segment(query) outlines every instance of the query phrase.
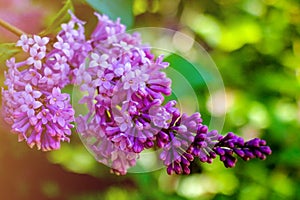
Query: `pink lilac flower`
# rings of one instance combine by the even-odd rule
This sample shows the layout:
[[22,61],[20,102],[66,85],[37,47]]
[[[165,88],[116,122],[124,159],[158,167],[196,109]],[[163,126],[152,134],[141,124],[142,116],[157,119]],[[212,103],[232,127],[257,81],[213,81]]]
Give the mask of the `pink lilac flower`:
[[36,47],[38,46],[32,46],[34,47],[30,48],[30,56],[32,56],[27,59],[27,65],[32,65],[37,69],[41,69],[42,67],[42,60],[45,56],[45,51],[41,50],[41,51]]
[[65,69],[69,67],[67,62],[67,58],[64,56],[61,55],[57,53],[53,55],[55,56],[54,57],[53,59],[55,60],[55,64],[53,66],[53,70],[57,70],[63,72],[64,72]]
[[93,82],[93,85],[96,89],[98,86],[100,91],[110,90],[112,86],[112,79],[114,78],[114,74],[112,73],[104,73],[104,71],[100,70],[97,73],[97,80],[96,78]]
[[[74,120],[74,111],[70,103],[70,99],[69,94],[61,93],[61,88],[71,83],[74,75],[74,71],[84,60],[90,45],[85,39],[81,21],[71,14],[72,18],[68,25],[63,24],[64,29],[58,33],[57,40],[52,47],[47,47],[50,40],[48,37],[42,37],[35,35],[30,37],[23,34],[16,45],[22,47],[24,52],[29,53],[28,58],[24,61],[16,62],[14,57],[7,61],[8,70],[5,74],[6,78],[5,84],[7,89],[2,88],[2,106],[4,118],[12,127],[11,131],[18,134],[20,141],[25,140],[30,147],[37,146],[37,148],[46,151],[60,148],[60,141],[68,141],[73,127],[72,123]],[[77,50],[77,53],[69,53],[74,51]],[[71,30],[72,25],[75,30]],[[57,45],[62,44],[66,46]]]
[[24,52],[28,52],[30,47],[34,42],[32,38],[28,38],[28,36],[27,35],[23,35],[19,38],[21,39],[16,43],[16,47],[17,46],[23,47],[22,48]]
[[43,37],[43,38],[37,35],[34,35],[33,38],[35,44],[34,45],[35,48],[39,50],[44,51],[46,50],[46,46],[48,43],[50,39],[51,38],[45,37]]
[[[74,112],[70,104],[70,99],[68,94],[61,94],[60,89],[55,87],[49,91],[48,88],[44,88],[42,84],[32,84],[35,82],[33,78],[36,78],[36,83],[41,81],[43,70],[39,73],[35,71],[37,69],[26,69],[22,71],[16,70],[17,63],[14,64],[10,63],[10,67],[6,76],[7,81],[6,84],[8,88],[6,91],[2,87],[3,111],[6,121],[11,125],[12,129],[11,131],[19,135],[19,141],[25,140],[30,147],[37,146],[37,148],[45,151],[60,148],[60,141],[68,141],[71,131]],[[27,76],[22,76],[23,74],[27,74]],[[40,74],[40,76],[36,76],[36,74]],[[32,77],[31,79],[27,77]]]
[[69,43],[65,42],[60,36],[57,36],[57,38],[58,42],[54,43],[54,48],[55,48],[62,51],[64,54],[64,56],[68,57],[68,58],[73,56],[73,52],[71,48]]
[[93,53],[91,55],[91,61],[89,65],[89,67],[95,67],[99,66],[105,69],[105,68],[109,68],[107,67],[109,66],[107,61],[106,60],[110,57],[106,54],[103,54],[99,56],[99,54]]
[[38,85],[40,80],[41,80],[42,76],[36,69],[31,69],[27,70],[24,74],[23,79],[27,82],[35,86],[37,86]]

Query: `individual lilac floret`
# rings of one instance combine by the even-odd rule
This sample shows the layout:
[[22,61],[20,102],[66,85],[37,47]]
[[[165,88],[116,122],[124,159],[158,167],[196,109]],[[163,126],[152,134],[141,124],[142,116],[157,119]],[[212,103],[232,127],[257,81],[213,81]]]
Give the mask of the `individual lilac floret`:
[[29,37],[27,35],[23,35],[19,38],[21,39],[16,43],[16,46],[22,47],[22,48],[24,52],[28,52],[30,47],[31,47],[34,42],[35,41],[31,38],[27,38]]

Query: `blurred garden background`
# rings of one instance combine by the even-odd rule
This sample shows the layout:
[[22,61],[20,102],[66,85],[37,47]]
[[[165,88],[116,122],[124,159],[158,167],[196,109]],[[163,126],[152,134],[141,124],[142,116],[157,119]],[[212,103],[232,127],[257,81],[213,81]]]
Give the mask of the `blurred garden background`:
[[[74,13],[81,19],[87,22],[88,33],[97,23],[93,13],[96,9],[112,17],[120,16],[130,29],[145,27],[161,27],[183,32],[201,44],[213,59],[223,79],[226,91],[226,109],[216,115],[224,115],[225,121],[222,134],[232,131],[246,138],[261,137],[267,141],[274,152],[265,161],[253,160],[246,162],[239,160],[235,168],[227,169],[216,159],[211,165],[194,162],[190,176],[167,176],[165,169],[144,173],[129,173],[125,176],[116,176],[109,173],[109,168],[96,162],[82,144],[76,133],[72,135],[70,144],[63,144],[60,150],[46,153],[31,149],[24,143],[17,143],[17,136],[9,133],[9,128],[1,120],[0,149],[0,199],[49,199],[92,200],[96,199],[119,200],[154,200],[159,199],[224,200],[228,199],[249,200],[259,200],[300,199],[300,36],[300,1],[295,0],[115,0],[110,1],[100,0],[73,0]],[[0,0],[0,18],[6,20],[28,33],[36,34],[45,29],[63,6],[63,1],[21,0]],[[196,93],[204,123],[217,113],[211,113],[209,103],[210,94],[204,81],[200,80],[191,82]],[[0,27],[0,43],[14,42],[19,38]],[[185,69],[186,62],[179,61],[176,57],[168,56],[167,60],[174,66],[182,65],[181,69]],[[5,65],[4,61],[0,59],[1,65],[1,86],[3,86]],[[217,92],[213,97],[218,100]],[[1,48],[0,54],[5,54]]]

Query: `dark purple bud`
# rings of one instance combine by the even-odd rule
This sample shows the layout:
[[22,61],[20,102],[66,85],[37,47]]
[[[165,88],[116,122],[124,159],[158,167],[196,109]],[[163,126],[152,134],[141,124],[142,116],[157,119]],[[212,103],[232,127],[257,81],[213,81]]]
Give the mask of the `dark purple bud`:
[[183,173],[187,175],[190,174],[190,170],[188,166],[184,166],[183,169]]
[[150,104],[149,106],[160,106],[162,102],[160,99],[154,99]]
[[160,148],[162,148],[167,144],[165,143],[161,140],[158,139],[157,142],[157,146]]
[[263,155],[259,158],[262,160],[265,160],[266,159],[266,155],[262,154]]
[[152,148],[154,146],[154,142],[151,140],[147,140],[146,144],[145,142],[144,145],[146,148]]
[[161,85],[157,85],[153,84],[148,87],[157,93],[162,93],[166,95],[169,95],[170,93],[170,89],[162,86]]
[[255,149],[253,152],[253,153],[257,158],[261,158],[263,154],[258,150]]
[[246,146],[257,147],[261,146],[260,145],[260,140],[261,139],[255,138],[251,140],[250,139],[247,143],[246,141]]
[[133,151],[136,153],[141,153],[139,152],[143,151],[144,148],[143,148],[142,144],[138,143],[140,142],[135,142],[133,146]]
[[192,145],[190,146],[189,147],[186,151],[186,153],[191,154],[192,154],[192,153],[194,149],[194,147]]
[[191,154],[185,153],[184,156],[185,156],[187,160],[192,161],[194,160],[194,158]]
[[193,150],[193,154],[195,157],[199,157],[201,153],[201,150],[197,148],[194,148]]
[[160,131],[157,136],[160,140],[166,143],[169,141],[169,135],[162,131]]
[[233,155],[233,150],[231,149],[225,149],[227,155]]
[[202,133],[201,134],[197,134],[195,138],[195,140],[198,140],[202,141],[206,139],[207,137],[207,135]]
[[[253,153],[252,152],[248,150],[244,150],[245,156],[245,158],[248,158],[251,159],[255,157]],[[248,160],[249,159],[247,159],[247,160]]]
[[244,146],[244,139],[240,137],[238,137],[236,141],[236,145],[240,146]]
[[259,144],[261,145],[259,146],[264,146],[268,143],[264,140],[260,140]]
[[221,149],[223,148],[217,147],[213,150],[217,153],[217,154],[223,156],[221,155],[225,155],[225,150]]
[[176,119],[179,117],[180,117],[181,114],[180,113],[178,110],[175,111],[171,114],[173,114],[173,118]]
[[198,126],[197,134],[203,133],[207,133],[208,129],[208,127],[204,125],[200,125],[202,126]]
[[182,174],[182,167],[181,166],[178,162],[174,162],[174,170],[176,174]]
[[227,140],[232,139],[237,137],[237,136],[233,134],[235,133],[230,132],[223,138],[223,140]]
[[208,157],[207,161],[205,162],[211,164],[213,160],[213,159]]
[[151,121],[151,116],[150,118],[149,114],[143,114],[145,113],[141,114],[141,117],[145,119],[144,122],[145,120],[149,122]]
[[221,155],[223,156],[220,156],[220,160],[223,162],[227,159],[225,155]]
[[156,92],[153,90],[147,87],[146,90],[153,100],[154,99],[161,99],[163,97],[160,93]]
[[208,161],[208,157],[205,155],[200,155],[199,158],[200,161],[203,162],[207,162]]
[[230,168],[234,167],[237,160],[235,160],[237,159],[232,156],[229,156],[225,158],[227,159],[223,162],[226,168]]
[[215,152],[211,151],[209,153],[210,157],[214,159],[214,157],[215,159],[217,154]]
[[174,171],[171,165],[170,164],[167,168],[167,171],[168,175],[172,175]]
[[272,151],[270,147],[268,146],[262,146],[261,145],[260,150],[263,154],[270,155],[271,155]]
[[227,143],[227,147],[231,148],[231,149],[235,147],[235,145],[234,141],[229,142]]
[[239,149],[234,149],[234,151],[239,157],[243,158],[245,155],[244,151]]
[[182,157],[181,158],[181,163],[185,166],[189,166],[190,164],[190,163],[186,158]]

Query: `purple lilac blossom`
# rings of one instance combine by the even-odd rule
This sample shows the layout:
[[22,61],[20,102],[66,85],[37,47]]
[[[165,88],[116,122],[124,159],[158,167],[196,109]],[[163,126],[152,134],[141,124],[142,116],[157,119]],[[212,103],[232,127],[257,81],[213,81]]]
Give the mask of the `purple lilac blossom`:
[[[112,163],[114,156],[107,154],[108,149],[118,149],[118,152],[132,153],[137,155],[146,149],[154,147],[163,148],[160,158],[166,166],[168,174],[190,174],[190,163],[198,157],[200,161],[210,163],[218,154],[226,167],[233,167],[236,161],[232,154],[234,152],[245,160],[256,157],[263,159],[272,152],[263,140],[256,139],[244,143],[240,137],[233,135],[223,137],[216,131],[208,131],[208,127],[203,125],[199,112],[192,115],[181,114],[175,106],[177,101],[171,101],[164,104],[164,95],[171,95],[171,81],[162,70],[168,67],[169,63],[163,62],[163,55],[156,58],[150,53],[150,48],[142,44],[138,33],[131,34],[125,33],[126,27],[118,20],[114,23],[107,16],[96,14],[99,21],[93,33],[89,42],[92,46],[92,50],[86,60],[85,66],[81,65],[75,72],[77,76],[74,82],[80,85],[81,90],[87,92],[80,102],[88,105],[89,113],[85,116],[79,116],[76,120],[78,126],[88,126],[90,131],[80,131],[83,138],[89,133],[89,137],[100,138],[88,145],[90,149],[94,149],[98,160],[104,159],[105,164]],[[119,168],[115,168],[120,165],[111,164],[112,169],[119,174],[125,174],[127,169],[132,163],[130,159],[124,158],[119,162],[124,164]]]
[[[87,104],[89,109],[89,113],[76,119],[78,126],[89,125],[93,122],[98,122],[93,125],[104,134],[105,145],[109,144],[113,149],[117,149],[126,153],[130,152],[136,155],[144,150],[155,146],[156,135],[162,127],[167,127],[167,121],[171,121],[171,115],[165,111],[162,105],[164,99],[163,95],[168,95],[172,92],[170,87],[171,81],[162,70],[168,66],[168,63],[162,62],[162,57],[155,59],[151,53],[149,47],[142,45],[138,34],[129,34],[125,32],[125,26],[118,22],[113,22],[106,17],[96,14],[99,20],[99,22],[93,33],[89,42],[92,46],[92,50],[86,60],[85,65],[81,65],[74,73],[81,76],[76,76],[75,83],[79,84],[81,90],[87,92],[80,102]],[[118,169],[111,165],[115,172],[124,174],[129,166],[124,164],[122,168]],[[130,163],[131,155],[128,161],[125,156],[119,163]],[[90,149],[95,149],[94,144],[88,144]],[[81,119],[89,119],[92,115],[92,120],[85,121]],[[82,137],[87,137],[81,132]],[[104,155],[102,159],[108,159]],[[117,154],[114,153],[110,159]],[[102,155],[101,152],[97,158]]]
[[12,126],[12,132],[17,133],[20,141],[25,140],[31,148],[36,145],[38,149],[47,150],[59,149],[61,141],[69,141],[74,115],[74,111],[70,103],[70,95],[60,92],[66,85],[73,84],[79,85],[80,90],[85,94],[79,102],[88,106],[88,112],[85,116],[79,115],[75,120],[77,124],[77,130],[83,141],[93,153],[98,161],[111,167],[113,173],[123,175],[127,173],[128,168],[134,166],[139,155],[142,151],[153,147],[162,149],[160,158],[166,166],[168,174],[191,174],[190,165],[196,157],[202,162],[211,163],[218,155],[226,167],[234,167],[237,160],[233,155],[234,153],[246,161],[253,158],[265,159],[271,152],[265,141],[257,138],[245,142],[242,138],[232,133],[223,136],[214,130],[209,132],[207,126],[203,125],[200,113],[195,113],[190,116],[184,113],[180,113],[176,106],[176,101],[171,101],[164,103],[164,95],[171,95],[171,81],[163,71],[170,64],[163,61],[162,55],[155,58],[148,46],[142,44],[139,33],[128,34],[124,25],[118,20],[114,22],[104,15],[96,14],[98,23],[89,40],[84,37],[84,23],[71,14],[71,20],[67,23],[61,25],[62,29],[51,43],[49,38],[37,36],[29,37],[23,34],[17,44],[30,55],[25,61],[17,62],[12,58],[7,61],[8,70],[5,74],[7,90],[2,88],[2,105],[5,121]]
[[91,46],[85,41],[83,23],[71,14],[72,19],[66,24],[62,24],[62,31],[59,32],[51,48],[49,42],[51,38],[34,35],[30,37],[23,34],[16,45],[22,48],[23,51],[30,55],[25,61],[16,62],[15,58],[11,58],[7,63],[8,70],[5,74],[6,79],[5,83],[7,89],[2,88],[2,106],[4,118],[7,123],[11,125],[11,131],[17,134],[20,141],[25,140],[30,147],[37,146],[37,148],[45,151],[59,149],[61,141],[68,141],[71,134],[71,128],[73,128],[74,115],[74,111],[70,103],[70,94],[62,93],[61,89],[72,82],[74,74],[74,69],[82,63],[86,56]]
[[86,115],[88,116],[80,116],[76,118],[77,125],[77,129],[80,134],[83,141],[88,144],[90,149],[94,155],[98,162],[100,162],[110,167],[112,172],[118,175],[125,175],[128,168],[134,166],[136,163],[136,159],[138,158],[138,154],[118,148],[113,141],[109,140],[104,132],[104,129],[100,126],[96,117]]

